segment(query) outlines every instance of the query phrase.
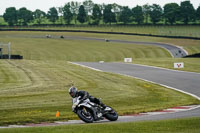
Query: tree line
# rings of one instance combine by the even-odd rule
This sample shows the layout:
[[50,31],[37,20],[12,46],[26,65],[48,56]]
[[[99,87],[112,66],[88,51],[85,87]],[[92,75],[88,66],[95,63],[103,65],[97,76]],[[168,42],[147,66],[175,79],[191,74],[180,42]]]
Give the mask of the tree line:
[[54,24],[59,21],[61,25],[62,24],[72,24],[72,20],[76,25],[78,21],[81,24],[85,23],[88,24],[99,25],[101,21],[105,24],[110,24],[114,23],[123,24],[130,24],[134,23],[141,24],[146,24],[150,23],[157,24],[162,21],[166,24],[170,24],[172,25],[178,22],[183,22],[181,23],[187,24],[190,22],[197,23],[195,22],[200,21],[200,5],[196,10],[190,1],[184,1],[179,4],[175,3],[170,3],[166,4],[163,8],[157,4],[151,4],[153,5],[146,4],[142,6],[138,6],[131,8],[127,6],[122,6],[115,3],[113,4],[96,4],[91,0],[86,0],[82,3],[74,1],[69,2],[62,7],[51,7],[47,13],[38,9],[33,12],[24,7],[18,10],[14,7],[6,8],[5,12],[3,15],[4,20],[8,23],[9,26],[18,25],[27,25],[31,22],[35,22],[39,25],[43,23],[43,20],[47,19]]

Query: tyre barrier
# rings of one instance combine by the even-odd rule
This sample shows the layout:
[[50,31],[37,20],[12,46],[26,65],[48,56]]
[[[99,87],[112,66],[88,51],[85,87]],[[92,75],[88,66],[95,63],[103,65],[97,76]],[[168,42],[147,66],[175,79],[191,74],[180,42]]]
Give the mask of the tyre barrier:
[[195,53],[197,54],[188,55],[183,58],[200,58],[200,53]]
[[[12,55],[11,54],[10,59],[23,59],[23,56],[19,55]],[[0,59],[9,59],[9,55],[2,55],[1,57],[0,55]]]

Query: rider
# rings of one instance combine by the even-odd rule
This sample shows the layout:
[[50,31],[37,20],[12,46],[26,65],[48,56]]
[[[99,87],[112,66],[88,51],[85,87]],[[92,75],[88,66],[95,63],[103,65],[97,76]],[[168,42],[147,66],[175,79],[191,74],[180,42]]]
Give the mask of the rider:
[[90,95],[89,94],[88,92],[84,91],[78,91],[76,87],[72,86],[74,87],[69,88],[69,94],[70,94],[72,98],[79,97],[80,95],[80,103],[84,101],[84,100],[88,98],[90,101],[99,105],[104,108],[103,109],[107,108],[106,107],[106,105],[104,104],[98,99]]

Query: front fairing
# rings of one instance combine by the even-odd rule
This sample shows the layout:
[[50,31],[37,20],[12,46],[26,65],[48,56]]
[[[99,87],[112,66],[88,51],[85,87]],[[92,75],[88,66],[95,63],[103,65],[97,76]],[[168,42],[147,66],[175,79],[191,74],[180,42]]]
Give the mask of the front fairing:
[[73,102],[72,108],[73,112],[75,112],[76,114],[77,109],[82,107],[91,108],[92,108],[93,103],[91,103],[89,99],[87,99],[80,103],[80,97],[76,97],[72,99],[72,104]]

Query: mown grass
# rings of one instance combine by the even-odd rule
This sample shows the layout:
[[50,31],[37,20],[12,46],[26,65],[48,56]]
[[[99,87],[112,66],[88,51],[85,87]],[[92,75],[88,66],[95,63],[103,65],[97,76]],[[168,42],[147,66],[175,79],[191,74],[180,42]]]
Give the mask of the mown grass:
[[[149,64],[157,65],[160,61],[173,61],[169,53],[162,48],[151,46],[129,44],[111,43],[70,39],[66,40],[60,39],[49,39],[45,38],[45,34],[60,35],[69,35],[97,37],[101,37],[134,40],[141,40],[141,38],[133,36],[116,36],[88,34],[78,33],[80,34],[70,33],[56,33],[34,32],[0,32],[0,42],[12,42],[12,54],[19,54],[24,56],[24,60],[0,60],[0,113],[0,125],[14,124],[37,123],[44,121],[48,121],[77,119],[76,115],[71,112],[71,99],[67,93],[67,89],[71,84],[75,84],[79,89],[89,91],[92,95],[103,99],[103,102],[115,108],[120,115],[125,114],[152,111],[175,106],[195,104],[199,104],[199,101],[182,93],[173,91],[157,85],[134,79],[114,74],[98,72],[67,63],[67,61],[98,61],[102,60],[107,61],[122,61],[124,57],[133,57],[137,63],[144,62],[153,61]],[[199,70],[197,60],[195,59],[192,61],[188,60],[189,63],[193,64],[197,63],[195,69]],[[155,38],[143,38],[142,41],[155,41]],[[56,119],[56,112],[60,111],[60,117]],[[197,46],[196,42],[192,43],[192,45]],[[188,65],[189,68],[194,69]]]
[[[154,58],[150,59],[137,59],[133,60],[133,63],[136,64],[140,64],[154,66],[165,68],[167,68],[177,70],[192,72],[195,72],[200,73],[200,59],[198,58],[177,58],[173,59],[167,58]],[[184,68],[178,69],[174,68],[174,63],[180,63],[180,62],[184,63]]]
[[[151,58],[155,57],[159,58],[166,57],[171,57],[169,53],[165,50],[161,48],[153,46],[149,46],[129,44],[111,43],[95,41],[81,40],[69,39],[65,40],[61,39],[49,39],[45,38],[45,34],[50,34],[52,33],[35,32],[37,33],[25,32],[3,32],[0,37],[1,41],[6,42],[12,42],[12,53],[23,55],[25,59],[42,60],[57,60],[80,61],[98,61],[102,60],[107,61],[123,61],[124,57],[141,58]],[[64,34],[63,33],[53,33],[52,36]],[[71,35],[69,34],[65,34],[63,35]]]
[[43,29],[60,30],[81,30],[94,31],[111,32],[117,32],[130,33],[147,34],[156,35],[173,36],[181,36],[196,37],[200,37],[200,26],[197,25],[197,26],[176,26],[148,26],[150,25],[144,26],[140,26],[136,25],[130,26],[121,26],[119,25],[113,26],[107,25],[109,26],[83,26],[79,25],[81,26],[69,26],[51,27],[20,27],[23,28],[28,28]]
[[37,132],[44,133],[61,133],[65,132],[88,133],[115,133],[133,133],[131,132],[138,133],[187,133],[198,133],[200,132],[200,128],[199,124],[200,122],[200,118],[184,118],[186,119],[172,120],[155,121],[139,122],[124,123],[110,124],[93,124],[75,125],[71,125],[52,127],[44,127],[24,128],[20,128],[4,129],[0,129],[0,132],[5,133],[33,133]]
[[[8,85],[4,87],[0,86],[1,93],[0,96],[0,109],[1,113],[0,118],[0,125],[13,124],[38,123],[44,121],[66,120],[71,119],[77,119],[76,115],[71,112],[71,99],[67,92],[67,89],[73,82],[79,89],[89,91],[92,95],[103,99],[103,102],[115,108],[120,115],[125,114],[143,112],[176,106],[195,104],[199,104],[199,101],[191,97],[169,89],[142,81],[114,74],[98,72],[67,63],[66,61],[46,61],[24,60],[22,61],[1,61],[0,66],[1,70],[5,71],[8,76],[8,79],[10,79],[14,76],[19,78],[13,81],[8,80],[6,83]],[[55,116],[57,111],[60,111],[60,116],[58,120]],[[19,84],[19,86],[15,85]]]
[[173,69],[173,62],[185,62],[185,68],[181,70],[187,71],[200,72],[199,62],[200,58],[184,59],[186,58],[178,59],[172,59],[168,52],[161,48],[153,46],[149,46],[129,44],[105,42],[92,41],[82,40],[69,39],[65,40],[61,39],[49,39],[45,38],[45,34],[50,34],[53,36],[58,36],[62,35],[67,36],[79,36],[99,38],[115,39],[124,40],[138,41],[149,42],[159,42],[172,44],[177,46],[182,47],[187,50],[189,54],[200,53],[200,40],[175,39],[157,38],[151,37],[129,36],[118,35],[96,34],[74,33],[60,33],[32,32],[0,32],[0,38],[2,42],[12,42],[12,54],[18,54],[23,55],[25,59],[42,60],[57,60],[80,61],[123,61],[123,58],[128,57],[133,57],[133,63],[150,65],[168,68]]
[[[31,35],[27,38],[29,39],[25,38],[28,36],[24,36],[24,39],[19,41],[18,43],[23,43],[24,40],[30,40],[31,40],[31,38],[30,36],[38,36],[45,37],[46,34],[54,35],[61,36],[59,35],[70,36],[80,36],[89,37],[100,38],[113,39],[128,40],[132,41],[151,42],[160,42],[167,43],[175,45],[182,47],[187,50],[189,54],[200,53],[200,42],[199,40],[181,39],[174,39],[160,38],[152,37],[134,36],[120,35],[102,34],[81,33],[65,32],[55,32],[57,33],[52,32],[48,33],[49,32],[0,32],[1,42],[10,42],[17,43],[12,40],[15,38],[16,39],[18,35]],[[71,41],[76,42],[77,40],[72,39],[68,39]],[[46,42],[47,41],[49,43],[47,39],[45,39],[44,42]],[[39,41],[36,41],[38,42],[34,45],[38,45],[36,44],[39,43]],[[95,43],[97,43],[96,40]],[[90,40],[89,42],[91,42]],[[88,43],[87,41],[86,43]],[[101,44],[103,44],[102,42]]]

